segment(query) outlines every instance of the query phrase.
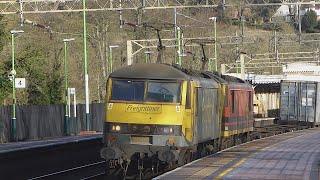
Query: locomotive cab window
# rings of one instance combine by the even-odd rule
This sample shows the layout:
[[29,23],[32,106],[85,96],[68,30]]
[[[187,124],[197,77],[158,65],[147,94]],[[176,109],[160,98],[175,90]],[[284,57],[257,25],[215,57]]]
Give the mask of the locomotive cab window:
[[186,106],[185,104],[186,109],[191,109],[191,94],[190,96],[191,90],[191,86],[190,88],[191,85],[190,80],[187,84],[186,100]]
[[140,81],[122,80],[113,80],[112,83],[112,89],[111,100],[115,100],[132,101],[143,101],[144,97],[145,82],[144,81]]
[[179,103],[180,101],[180,92],[181,84],[176,82],[157,82],[151,81],[147,83],[149,84],[148,85],[146,97],[146,101],[153,102],[160,102]]
[[235,91],[233,90],[231,90],[231,110],[233,114],[235,111]]
[[253,92],[249,91],[248,96],[249,96],[248,103],[248,107],[249,111],[251,111],[252,97],[252,93]]

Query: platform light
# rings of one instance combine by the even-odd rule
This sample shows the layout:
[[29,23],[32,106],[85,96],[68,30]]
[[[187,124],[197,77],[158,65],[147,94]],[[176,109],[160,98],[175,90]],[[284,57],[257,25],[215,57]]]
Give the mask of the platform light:
[[89,131],[90,129],[90,117],[89,100],[89,78],[87,64],[87,44],[86,21],[86,0],[82,0],[83,9],[83,43],[84,61],[84,68],[85,92],[86,116],[86,131]]
[[13,101],[12,112],[12,131],[12,140],[15,141],[16,141],[16,103],[15,86],[15,78],[16,74],[15,67],[15,59],[14,54],[15,56],[14,47],[14,35],[18,33],[22,33],[25,31],[21,30],[11,30],[10,33],[11,33],[11,37],[12,43],[11,42],[12,54],[12,70],[10,74],[11,74],[12,78],[12,97]]
[[65,129],[67,137],[69,134],[70,136],[69,125],[68,108],[67,101],[68,103],[68,98],[67,94],[68,88],[68,81],[67,64],[67,42],[73,41],[76,39],[74,38],[71,38],[67,39],[63,39],[64,45],[64,73],[65,89],[65,125],[66,123]]
[[215,61],[215,71],[216,71],[218,70],[217,65],[217,35],[216,28],[217,30],[216,23],[217,17],[210,17],[209,19],[214,21],[214,51],[215,59],[214,57]]
[[112,50],[113,48],[117,48],[120,46],[118,45],[110,45],[109,48],[109,64],[108,62],[109,67],[108,72],[109,70],[109,74],[112,73],[113,69],[113,59],[112,61],[113,55]]

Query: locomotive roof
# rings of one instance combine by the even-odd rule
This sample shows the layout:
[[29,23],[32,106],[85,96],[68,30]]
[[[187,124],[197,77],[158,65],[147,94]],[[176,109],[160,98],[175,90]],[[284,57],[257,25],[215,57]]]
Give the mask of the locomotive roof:
[[110,77],[117,78],[143,79],[154,79],[163,80],[167,79],[174,80],[190,80],[194,78],[198,78],[213,79],[218,82],[232,84],[236,83],[246,84],[246,82],[241,79],[234,77],[226,75],[222,75],[216,72],[211,72],[207,71],[203,72],[190,69],[186,69],[178,65],[174,64],[174,65],[154,63],[137,63],[129,66],[124,67],[110,74]]
[[133,64],[120,69],[110,74],[110,77],[119,78],[123,78],[144,79],[179,79],[181,80],[190,79],[190,76],[189,76],[180,70],[170,65],[165,64],[147,63],[136,63],[138,64]]

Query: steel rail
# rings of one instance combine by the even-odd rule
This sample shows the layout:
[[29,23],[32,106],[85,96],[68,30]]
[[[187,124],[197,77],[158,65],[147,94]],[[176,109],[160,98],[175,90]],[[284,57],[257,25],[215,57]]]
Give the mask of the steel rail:
[[[97,162],[81,166],[80,166],[73,168],[60,171],[51,173],[49,174],[43,175],[29,179],[27,180],[35,180],[43,178],[47,178],[48,177],[57,175],[69,172],[74,171],[81,169],[82,169],[94,166],[99,165],[103,163],[105,163],[105,161],[100,161],[98,162]],[[87,178],[93,177],[96,176],[102,175],[102,173],[88,177]],[[84,179],[86,179],[85,177]]]

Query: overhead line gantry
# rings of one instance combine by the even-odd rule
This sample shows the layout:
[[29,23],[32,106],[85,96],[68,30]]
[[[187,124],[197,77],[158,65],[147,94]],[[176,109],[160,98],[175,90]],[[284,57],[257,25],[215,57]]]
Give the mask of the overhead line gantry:
[[[143,9],[147,10],[158,9],[193,8],[214,8],[219,6],[224,8],[232,6],[239,6],[243,7],[256,6],[268,6],[291,5],[298,4],[302,5],[311,4],[320,4],[320,0],[315,0],[315,2],[311,2],[308,0],[279,0],[279,3],[270,3],[270,0],[260,0],[259,3],[254,3],[254,0],[201,0],[196,3],[191,0],[185,0],[183,4],[178,0],[120,0],[86,0],[88,5],[85,11],[103,11],[107,10],[112,11],[132,10]],[[42,13],[65,12],[78,12],[83,11],[82,6],[82,0],[25,0],[9,1],[3,0],[5,1],[0,1],[0,14],[35,14]]]

